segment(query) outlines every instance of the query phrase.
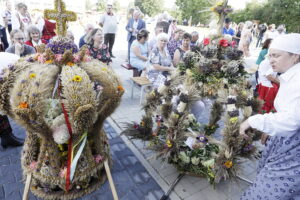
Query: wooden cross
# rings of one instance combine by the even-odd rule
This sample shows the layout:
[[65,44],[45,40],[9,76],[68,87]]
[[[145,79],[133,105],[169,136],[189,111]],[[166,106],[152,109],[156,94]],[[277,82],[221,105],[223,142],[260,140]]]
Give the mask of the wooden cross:
[[231,11],[229,10],[228,9],[226,13],[225,9],[229,8],[228,7],[228,0],[224,0],[223,3],[222,7],[223,7],[222,11],[219,15],[219,19],[217,28],[218,32],[218,36],[222,36],[223,32],[223,28],[225,20],[225,16],[229,13],[228,12],[232,12],[232,9]]
[[57,35],[61,36],[65,36],[67,31],[67,24],[66,26],[67,21],[76,21],[77,19],[76,13],[71,11],[67,11],[65,8],[65,2],[64,4],[63,0],[55,0],[55,9],[53,10],[45,9],[44,13],[44,17],[47,19],[52,19],[56,21],[56,29]]

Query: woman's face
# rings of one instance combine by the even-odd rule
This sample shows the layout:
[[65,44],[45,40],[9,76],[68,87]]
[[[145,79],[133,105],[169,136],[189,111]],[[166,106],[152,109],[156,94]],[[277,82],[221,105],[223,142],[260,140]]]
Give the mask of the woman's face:
[[164,38],[160,38],[158,42],[158,46],[161,48],[164,48],[167,44],[168,40]]
[[279,50],[273,49],[269,49],[269,55],[270,63],[274,72],[284,73],[285,72],[294,65],[299,58],[299,55],[292,55],[287,52]]
[[13,38],[14,44],[18,43],[22,45],[24,44],[25,37],[23,33],[22,32],[18,32],[14,34]]
[[190,45],[191,40],[188,38],[186,38],[182,40],[182,43],[183,47],[189,47]]
[[30,37],[31,37],[33,41],[38,42],[40,40],[40,36],[39,32],[32,32],[31,34],[30,32]]
[[19,11],[23,16],[27,11],[27,7],[25,6],[21,8],[20,7]]
[[99,42],[101,45],[103,41],[103,36],[102,31],[98,30],[94,35],[93,38],[94,42]]

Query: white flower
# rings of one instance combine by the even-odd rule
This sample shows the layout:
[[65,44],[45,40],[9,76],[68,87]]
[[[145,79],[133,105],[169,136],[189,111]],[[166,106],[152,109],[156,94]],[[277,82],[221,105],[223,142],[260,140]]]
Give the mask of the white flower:
[[185,109],[187,104],[181,101],[177,107],[177,111],[180,113],[182,113]]
[[200,158],[194,157],[193,158],[192,156],[191,161],[193,165],[198,165],[200,162]]
[[58,144],[62,144],[66,143],[69,139],[70,137],[67,126],[65,125],[67,124],[62,124],[64,125],[59,126],[55,128],[54,127],[53,135],[54,141]]

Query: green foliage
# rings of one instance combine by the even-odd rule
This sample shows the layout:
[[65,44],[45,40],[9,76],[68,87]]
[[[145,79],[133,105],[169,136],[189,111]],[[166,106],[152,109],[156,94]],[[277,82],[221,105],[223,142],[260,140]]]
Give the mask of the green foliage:
[[191,16],[192,18],[192,24],[198,24],[199,22],[203,24],[207,24],[210,20],[211,11],[204,12],[200,12],[198,11],[209,10],[210,7],[212,7],[211,1],[205,0],[176,0],[176,2],[175,2],[181,12],[181,19],[185,19],[189,20]]
[[[106,0],[98,0],[97,6],[97,10],[100,11],[104,11],[106,10],[107,2]],[[113,12],[116,12],[120,10],[120,6],[121,7],[119,2],[118,1],[114,1],[113,6]],[[89,1],[91,0],[87,0]]]
[[134,5],[139,7],[141,11],[142,12],[146,15],[153,16],[161,12],[162,11],[162,7],[163,1],[157,0],[135,0],[134,3]]
[[229,16],[237,23],[246,21],[247,20],[258,20],[262,23],[273,24],[279,25],[280,24],[285,24],[288,32],[300,32],[300,0],[269,0],[265,3],[259,3],[255,0],[249,3],[248,3],[245,9],[236,11]]

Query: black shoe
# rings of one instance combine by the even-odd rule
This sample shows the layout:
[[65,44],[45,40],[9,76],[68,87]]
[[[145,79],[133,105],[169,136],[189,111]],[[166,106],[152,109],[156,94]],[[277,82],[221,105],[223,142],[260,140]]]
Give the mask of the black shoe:
[[1,145],[3,148],[7,148],[9,146],[22,146],[24,143],[24,141],[16,137],[12,134],[12,132],[8,133],[6,133],[0,134],[1,138]]
[[112,58],[116,58],[115,57],[112,53],[111,56]]

